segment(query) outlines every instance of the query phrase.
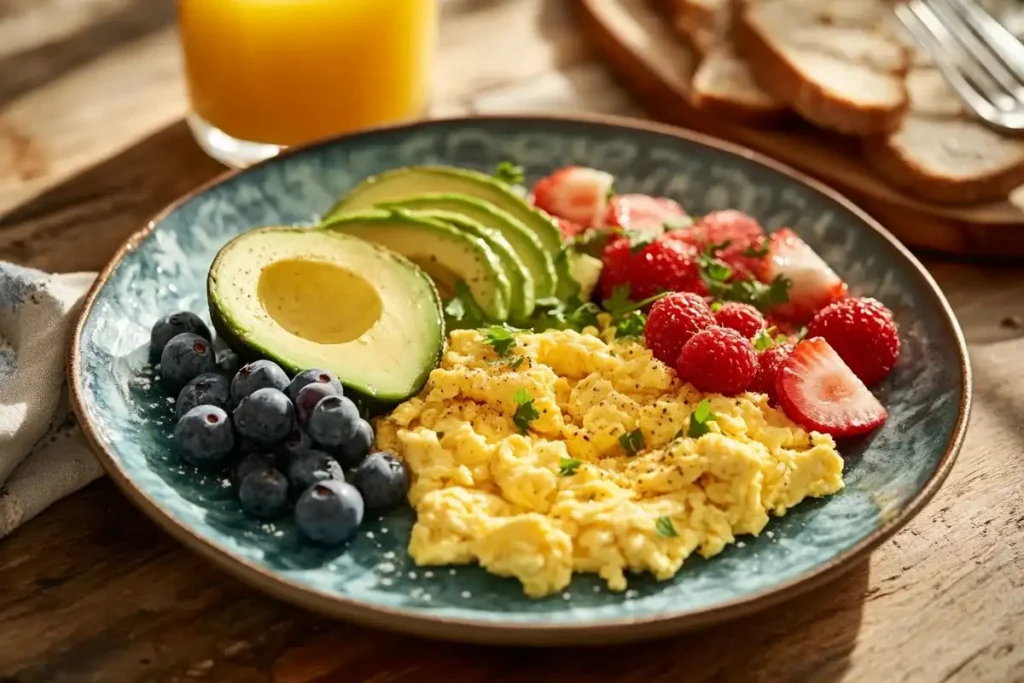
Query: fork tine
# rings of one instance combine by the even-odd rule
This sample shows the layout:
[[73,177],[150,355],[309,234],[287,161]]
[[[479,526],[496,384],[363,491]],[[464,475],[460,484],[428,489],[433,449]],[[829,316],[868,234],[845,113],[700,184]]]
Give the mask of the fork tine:
[[987,43],[993,46],[995,52],[1011,71],[1018,80],[1024,83],[1024,45],[1013,35],[973,0],[960,0],[950,3],[979,36]]
[[987,121],[993,122],[997,120],[1000,113],[986,98],[980,91],[965,78],[950,58],[945,45],[934,32],[937,23],[937,31],[946,32],[945,28],[929,10],[923,8],[917,0],[912,0],[905,4],[899,4],[895,9],[896,16],[918,43],[924,47],[941,71],[946,79],[964,102],[980,116]]
[[[1015,78],[1013,74],[1002,61],[975,33],[970,26],[965,25],[965,18],[958,14],[954,6],[960,4],[955,0],[924,0],[928,6],[945,25],[953,39],[959,43],[960,47],[976,59],[986,73],[984,78],[991,85],[996,85],[996,92],[1001,85],[1006,94],[993,92],[992,101],[1003,111],[1011,111],[1024,101],[1024,87]],[[976,81],[979,73],[976,69],[972,76]]]

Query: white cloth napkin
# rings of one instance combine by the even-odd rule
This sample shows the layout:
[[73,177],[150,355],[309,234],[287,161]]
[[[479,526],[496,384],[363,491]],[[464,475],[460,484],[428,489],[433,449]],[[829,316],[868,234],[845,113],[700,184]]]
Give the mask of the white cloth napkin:
[[86,444],[66,401],[65,364],[72,331],[84,296],[96,275],[92,273],[55,275],[0,262],[0,539],[57,500],[76,491],[102,475],[102,469]]

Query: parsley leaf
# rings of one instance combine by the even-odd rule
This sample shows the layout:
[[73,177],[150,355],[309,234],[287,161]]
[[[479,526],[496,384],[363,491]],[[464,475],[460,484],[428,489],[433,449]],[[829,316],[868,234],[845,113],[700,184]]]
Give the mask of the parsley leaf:
[[508,366],[513,370],[517,370],[523,362],[525,358],[524,356],[516,356],[510,360],[509,359]]
[[694,218],[688,215],[673,217],[663,223],[664,230],[669,231],[687,229],[694,225]]
[[521,434],[527,434],[529,429],[529,423],[539,417],[539,414],[533,405],[533,401],[526,390],[521,387],[515,391],[514,399],[517,404],[517,408],[513,416],[513,422],[518,428]]
[[502,161],[497,166],[493,175],[498,180],[509,185],[521,185],[524,181],[524,171],[522,166],[514,164],[508,161]]
[[477,328],[484,324],[486,317],[473,298],[466,283],[462,280],[457,280],[454,287],[454,296],[444,304],[444,311],[447,330],[458,329],[472,329]]
[[580,332],[587,327],[596,327],[598,322],[597,317],[600,311],[596,304],[589,302],[581,302],[578,297],[573,297],[566,301],[553,297],[537,299],[534,313],[530,320],[528,327],[538,332],[554,329],[573,329]]
[[641,311],[636,310],[628,313],[620,320],[615,325],[615,338],[638,338],[643,336],[647,318]]
[[691,415],[687,432],[687,436],[696,439],[708,433],[710,429],[707,423],[712,420],[716,420],[717,416],[711,412],[709,400],[704,398],[698,405]]
[[496,325],[486,328],[486,332],[484,342],[492,346],[495,351],[499,356],[503,357],[507,355],[516,342],[512,329],[504,325]]
[[581,459],[562,457],[559,464],[560,466],[559,472],[560,476],[570,476],[575,474],[578,469],[582,464]]
[[655,527],[659,535],[663,537],[677,537],[678,534],[670,518],[666,516],[663,516],[658,518],[655,524]]
[[775,345],[776,341],[772,334],[776,328],[772,327],[767,329],[763,329],[758,332],[752,340],[755,351],[760,352],[771,348]]
[[750,304],[764,312],[779,304],[785,303],[789,300],[788,291],[792,284],[790,280],[781,275],[776,276],[769,285],[748,277],[737,280],[733,279],[735,273],[730,266],[717,257],[716,253],[729,245],[728,241],[723,243],[710,245],[698,257],[701,278],[707,286],[711,295],[723,301],[736,301]]
[[576,236],[569,242],[569,246],[577,252],[589,255],[596,258],[601,258],[604,249],[613,238],[616,238],[622,234],[622,229],[616,226],[590,229]]
[[614,321],[621,318],[627,313],[641,309],[665,296],[667,292],[660,293],[639,301],[634,301],[630,299],[631,286],[627,283],[613,287],[612,296],[608,299],[603,300],[602,306],[612,317]]
[[625,433],[619,437],[619,443],[626,452],[629,457],[635,456],[641,450],[645,447],[645,443],[642,431],[638,428],[631,432]]
[[723,307],[722,302],[718,301],[713,301],[710,305],[710,309],[712,313],[720,311]]
[[630,231],[628,234],[629,244],[631,253],[638,253],[656,240],[650,232]]
[[762,258],[768,255],[770,251],[769,247],[765,244],[759,247],[754,244],[751,244],[742,251],[741,254],[746,257],[758,258]]

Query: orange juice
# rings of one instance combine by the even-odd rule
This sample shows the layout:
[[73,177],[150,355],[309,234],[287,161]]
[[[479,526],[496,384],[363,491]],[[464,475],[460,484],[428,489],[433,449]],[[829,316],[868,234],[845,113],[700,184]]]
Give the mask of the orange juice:
[[438,0],[178,0],[179,22],[187,84],[193,112],[210,125],[241,141],[290,146],[342,132],[416,117],[426,108],[437,30]]

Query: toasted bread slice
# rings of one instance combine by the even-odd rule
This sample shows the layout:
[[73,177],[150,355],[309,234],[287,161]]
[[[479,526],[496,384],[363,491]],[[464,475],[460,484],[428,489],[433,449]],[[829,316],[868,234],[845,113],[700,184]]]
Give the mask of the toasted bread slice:
[[687,40],[699,60],[691,81],[690,101],[693,107],[709,115],[755,125],[766,125],[786,118],[789,109],[758,86],[754,80],[745,61],[738,56],[733,48],[730,33],[732,9],[735,0],[668,0],[674,28]]
[[757,0],[740,3],[732,33],[738,51],[747,61],[754,77],[764,90],[815,125],[841,133],[864,136],[889,133],[897,130],[906,114],[909,103],[904,81],[908,58],[906,49],[885,28],[891,8],[880,0]]
[[914,195],[936,203],[972,203],[1002,198],[1024,182],[1024,140],[1001,135],[968,116],[962,104],[936,68],[922,68],[911,71],[906,78],[911,101],[911,111],[898,131],[888,137],[866,140],[863,146],[867,162],[888,181]]

